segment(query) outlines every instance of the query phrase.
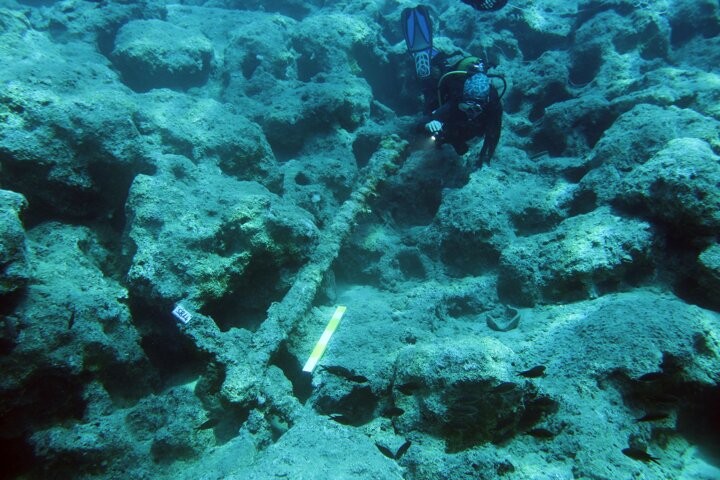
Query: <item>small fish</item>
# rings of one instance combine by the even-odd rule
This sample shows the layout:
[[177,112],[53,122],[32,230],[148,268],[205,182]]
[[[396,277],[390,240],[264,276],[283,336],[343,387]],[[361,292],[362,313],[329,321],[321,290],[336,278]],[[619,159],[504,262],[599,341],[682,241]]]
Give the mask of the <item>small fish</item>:
[[214,427],[219,423],[219,419],[215,417],[211,417],[196,428],[198,430],[206,430]]
[[356,374],[348,368],[340,366],[321,366],[321,368],[329,373],[346,379],[353,382],[360,383],[364,383],[368,381],[366,377]]
[[333,413],[328,415],[329,418],[341,424],[346,425],[350,425],[352,422],[350,418],[343,414],[339,413]]
[[644,374],[637,378],[638,381],[645,382],[655,382],[666,378],[669,376],[665,373],[661,371],[657,372],[652,372]]
[[68,319],[67,329],[70,330],[74,325],[76,317],[76,309],[73,307],[67,306],[69,307],[66,307],[70,313],[70,315]]
[[668,393],[661,392],[656,394],[648,396],[647,399],[657,404],[661,404],[667,406],[672,406],[677,404],[681,400],[678,396]]
[[647,422],[663,420],[669,418],[669,413],[657,411],[658,412],[649,412],[634,421],[638,422]]
[[545,373],[546,367],[543,365],[539,365],[518,373],[520,375],[527,378],[537,378],[543,376]]
[[543,428],[534,428],[525,432],[529,435],[539,439],[550,439],[555,437],[555,433],[547,429]]
[[558,406],[558,402],[547,396],[541,396],[531,399],[527,403],[528,407],[535,409],[543,410],[555,410]]
[[397,387],[400,392],[406,395],[410,395],[415,391],[421,388],[423,386],[418,382],[413,382],[415,381],[411,382],[408,382]]
[[411,445],[411,441],[407,440],[403,445],[398,448],[395,455],[395,459],[399,459],[409,448]]
[[394,406],[386,409],[382,412],[382,416],[386,418],[390,418],[399,416],[403,414],[404,414],[404,410],[398,407]]
[[622,453],[627,456],[633,459],[645,462],[653,462],[659,464],[658,458],[654,457],[649,454],[644,450],[637,448],[631,447],[627,447],[629,448],[622,449]]
[[395,459],[395,455],[387,446],[376,443],[376,446],[381,453],[387,457],[391,459]]
[[492,391],[493,393],[500,394],[509,392],[515,389],[517,385],[515,383],[511,382],[502,382],[493,388]]

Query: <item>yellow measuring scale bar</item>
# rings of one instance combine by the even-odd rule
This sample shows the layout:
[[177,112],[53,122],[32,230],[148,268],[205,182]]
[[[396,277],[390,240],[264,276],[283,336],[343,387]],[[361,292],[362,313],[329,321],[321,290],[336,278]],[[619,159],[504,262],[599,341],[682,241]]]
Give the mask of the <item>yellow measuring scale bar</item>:
[[320,338],[314,348],[303,369],[306,372],[312,372],[327,347],[328,343],[338,326],[347,308],[346,306],[338,306]]

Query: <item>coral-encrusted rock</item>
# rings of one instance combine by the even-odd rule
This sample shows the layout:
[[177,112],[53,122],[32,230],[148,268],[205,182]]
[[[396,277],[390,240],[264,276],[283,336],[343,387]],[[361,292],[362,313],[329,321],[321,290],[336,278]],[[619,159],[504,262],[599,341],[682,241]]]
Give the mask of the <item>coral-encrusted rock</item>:
[[117,74],[111,69],[108,60],[98,53],[95,46],[77,42],[54,43],[43,33],[30,30],[21,36],[4,34],[0,43],[5,66],[0,70],[0,81],[4,86],[0,91],[0,159],[3,187],[23,194],[28,199],[30,212],[42,217],[57,215],[106,219],[122,208],[129,184],[136,173],[144,168],[144,143],[134,121],[136,106],[128,92],[117,83]]
[[[228,480],[239,480],[250,479],[267,480],[283,478],[310,479],[321,478],[352,479],[403,480],[403,474],[397,463],[383,455],[368,438],[356,429],[346,427],[321,417],[309,416],[303,418],[266,450],[257,454],[250,466],[245,469],[240,469],[224,477]],[[307,445],[308,438],[318,437],[315,443],[318,448],[308,455]]]
[[270,91],[266,99],[270,103],[269,107],[264,104],[256,120],[261,124],[271,145],[283,152],[292,151],[301,147],[309,133],[325,132],[337,127],[352,131],[356,130],[369,116],[372,99],[372,90],[365,80],[346,74],[338,75],[332,74],[326,76],[322,73],[322,81],[307,83],[296,82]]
[[338,70],[342,72],[357,72],[359,68],[356,62],[360,53],[371,54],[378,41],[376,32],[359,17],[341,14],[317,15],[311,16],[299,23],[295,30],[293,44],[301,55],[298,65],[301,80],[307,80],[320,72],[328,73],[334,70]]
[[516,178],[523,178],[512,185],[507,173],[492,168],[472,176],[470,182],[462,189],[447,189],[436,217],[435,224],[442,236],[441,259],[447,265],[465,272],[479,274],[490,266],[495,266],[502,251],[514,241],[516,234],[524,235],[550,229],[567,215],[567,208],[573,197],[575,187],[561,180],[551,185],[539,175],[515,172]]
[[[565,378],[608,376],[617,370],[632,378],[637,378],[644,374],[659,371],[664,360],[668,360],[667,373],[677,375],[685,380],[713,387],[717,373],[717,359],[720,352],[720,339],[718,335],[719,316],[715,313],[684,302],[671,295],[661,294],[655,291],[638,289],[633,291],[607,295],[594,300],[564,305],[550,306],[534,311],[538,323],[554,323],[555,327],[546,334],[534,340],[532,350],[552,360],[547,370],[556,371]],[[646,388],[663,390],[667,385],[648,386],[646,381]]]
[[699,114],[692,110],[673,107],[664,108],[646,104],[641,104],[620,116],[604,133],[602,137],[588,157],[590,164],[596,168],[587,174],[581,181],[581,189],[596,196],[600,204],[612,201],[615,197],[624,176],[637,166],[646,162],[655,154],[664,148],[669,141],[677,137],[680,131],[684,137],[698,138],[707,142],[715,149],[720,149],[720,126],[717,121]]
[[633,167],[646,161],[665,146],[667,142],[677,137],[679,131],[686,137],[700,138],[710,143],[716,148],[720,147],[720,127],[717,122],[694,111],[675,107],[664,108],[646,104],[641,104],[620,116],[604,134],[590,155],[591,165],[598,166],[610,164],[621,173],[630,171]]
[[122,73],[124,81],[132,88],[138,91],[145,91],[155,88],[186,88],[202,84],[209,74],[213,53],[212,43],[201,33],[189,30],[161,20],[136,20],[125,24],[119,31],[115,40],[115,45],[112,55],[113,62]]
[[0,190],[0,296],[14,291],[23,286],[27,283],[29,275],[26,253],[25,234],[19,215],[28,204],[22,195],[6,190]]
[[161,18],[165,16],[166,6],[149,0],[127,1],[121,1],[90,5],[80,1],[53,2],[43,5],[43,15],[30,15],[34,28],[41,31],[49,31],[66,41],[71,38],[84,40],[89,43],[104,45],[108,38],[119,26],[133,19]]
[[[223,53],[224,63],[223,67],[227,82],[227,90],[232,91],[231,95],[238,94],[247,86],[247,82],[254,78],[267,80],[288,80],[297,79],[297,55],[291,47],[290,33],[297,27],[297,22],[290,18],[275,14],[259,12],[242,12],[242,16],[238,19],[227,40],[228,45]],[[228,12],[222,12],[225,17]]]
[[228,47],[223,50],[223,62],[219,62],[224,83],[222,95],[225,100],[241,106],[243,114],[261,125],[268,140],[276,152],[289,156],[296,153],[307,139],[318,133],[341,129],[354,131],[369,118],[373,94],[372,89],[360,74],[359,58],[374,65],[383,61],[382,54],[377,51],[377,33],[360,19],[346,15],[312,15],[299,22],[281,15],[247,12],[229,35]]
[[[66,368],[71,374],[96,373],[109,391],[120,389],[119,393],[124,395],[124,389],[133,390],[132,385],[122,385],[122,372],[125,368],[128,375],[137,373],[133,368],[146,360],[139,344],[139,337],[130,320],[130,312],[124,302],[127,298],[127,289],[103,273],[115,261],[97,234],[84,227],[74,227],[51,222],[28,230],[28,246],[34,275],[28,289],[28,297],[23,300],[16,313],[22,324],[18,347],[13,353],[36,356],[34,362],[47,362],[57,367]],[[141,383],[144,379],[140,375],[134,381]]]
[[71,478],[79,476],[103,474],[112,477],[109,471],[118,469],[118,464],[122,464],[122,472],[112,472],[121,476],[128,475],[128,470],[133,471],[136,465],[140,465],[141,451],[136,454],[136,461],[130,465],[116,461],[120,458],[132,455],[135,446],[129,438],[121,415],[113,415],[100,418],[93,422],[67,422],[67,425],[56,425],[46,430],[36,432],[31,439],[36,454],[42,457],[56,476]]
[[698,257],[699,273],[698,282],[704,289],[703,295],[716,305],[720,305],[720,301],[716,292],[720,292],[720,244],[715,243],[703,251]]
[[395,405],[405,412],[394,421],[399,434],[419,430],[444,438],[449,450],[458,450],[489,441],[499,441],[509,438],[522,428],[529,428],[531,424],[524,424],[523,416],[539,420],[543,414],[552,410],[552,401],[533,403],[539,397],[537,389],[532,384],[519,381],[514,366],[519,362],[513,351],[495,339],[485,337],[477,339],[462,339],[408,347],[398,354],[392,395]]
[[712,0],[679,0],[670,2],[670,22],[673,32],[673,42],[676,44],[683,44],[696,37],[712,38],[720,32],[720,7],[716,1]]
[[678,229],[697,231],[715,234],[720,233],[720,192],[718,188],[720,184],[720,157],[714,154],[707,142],[694,138],[681,138],[670,141],[665,148],[657,153],[647,162],[637,167],[625,177],[622,188],[618,193],[619,200],[634,206],[640,205],[654,216]]
[[244,182],[220,174],[215,167],[193,165],[187,158],[167,155],[158,159],[159,170],[154,176],[138,175],[132,185],[127,204],[128,225],[125,249],[133,255],[128,277],[132,292],[147,300],[176,301],[184,297],[197,302],[199,306],[232,292],[251,261],[255,259],[258,270],[262,264],[271,269],[294,263],[303,257],[316,238],[317,230],[309,213],[284,201],[256,182]]
[[499,285],[500,296],[512,303],[531,305],[535,303],[574,300],[590,297],[607,290],[611,290],[645,272],[649,267],[652,242],[652,233],[649,223],[615,216],[608,208],[602,208],[590,213],[567,219],[551,232],[518,239],[502,252]]
[[436,217],[436,225],[442,235],[443,260],[449,265],[458,267],[477,273],[483,267],[496,262],[500,252],[513,240],[514,234],[507,209],[499,205],[507,206],[507,199],[503,196],[506,186],[502,180],[506,177],[501,173],[490,169],[487,175],[475,175],[463,189],[447,191]]
[[157,141],[161,143],[156,148],[186,156],[195,161],[212,160],[226,173],[242,180],[255,180],[270,188],[272,184],[279,182],[274,155],[260,127],[230,107],[211,99],[200,99],[177,92],[164,89],[149,92],[142,95],[142,110],[138,117],[142,119],[141,124],[149,130],[158,132]]
[[123,303],[127,296],[126,289],[103,273],[113,262],[111,254],[102,245],[99,238],[87,228],[48,223],[28,230],[28,254],[32,268],[32,277],[24,295],[11,315],[6,318],[6,327],[15,333],[13,348],[0,357],[0,368],[4,372],[0,381],[0,399],[5,413],[1,423],[3,431],[12,436],[25,434],[29,426],[42,427],[54,422],[78,418],[83,415],[87,403],[83,396],[84,384],[94,381],[115,400],[133,399],[147,387],[153,373],[140,346],[140,337],[131,322],[129,308]]
[[151,441],[150,450],[154,460],[159,463],[169,463],[176,459],[185,459],[194,457],[203,450],[203,446],[212,438],[212,430],[206,428],[198,429],[206,421],[207,415],[200,401],[190,388],[177,387],[160,396],[152,395],[143,399],[134,406],[126,418],[126,424],[134,439],[139,442]]

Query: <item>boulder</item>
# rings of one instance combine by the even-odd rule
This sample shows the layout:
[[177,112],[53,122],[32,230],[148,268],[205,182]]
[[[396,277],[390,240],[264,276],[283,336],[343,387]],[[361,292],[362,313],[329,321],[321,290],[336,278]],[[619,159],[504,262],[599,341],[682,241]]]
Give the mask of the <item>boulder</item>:
[[683,137],[699,138],[707,142],[717,151],[720,147],[720,125],[714,120],[689,109],[682,109],[672,106],[666,108],[647,104],[640,104],[620,116],[605,132],[588,156],[589,165],[594,168],[580,181],[580,189],[583,194],[595,196],[598,204],[606,204],[613,201],[625,176],[637,166],[646,162],[666,146],[667,142],[677,137],[680,131]]
[[445,440],[447,451],[458,451],[491,441],[501,442],[529,428],[554,408],[554,401],[542,396],[534,385],[517,376],[515,370],[518,360],[512,350],[499,341],[488,337],[475,337],[407,347],[399,353],[396,359],[392,391],[393,404],[404,412],[395,420],[396,431],[401,434],[413,431],[422,431]]
[[[130,288],[134,294],[148,302],[167,305],[184,298],[200,307],[234,292],[242,282],[255,283],[257,296],[243,295],[262,312],[279,293],[273,291],[278,279],[269,272],[296,264],[304,257],[317,238],[318,230],[309,213],[284,201],[258,183],[237,180],[221,174],[216,167],[194,164],[185,157],[166,155],[158,158],[158,171],[154,176],[138,175],[131,186],[127,206],[128,221],[124,247],[131,260],[128,278]],[[252,279],[245,276],[252,261],[256,277]],[[271,282],[273,286],[265,285],[263,281]]]
[[115,65],[121,73],[125,83],[136,91],[144,91],[161,87],[184,89],[203,84],[209,75],[213,56],[213,45],[202,33],[184,28],[165,21],[154,20],[135,20],[127,23],[118,31],[111,57]]
[[640,208],[662,222],[670,225],[678,231],[711,234],[720,234],[720,192],[717,187],[720,183],[720,157],[713,152],[707,142],[696,138],[678,138],[668,142],[665,147],[646,162],[632,170],[623,180],[617,193],[617,200],[632,208]]
[[27,202],[23,196],[17,193],[6,190],[0,190],[0,298],[4,295],[15,291],[26,285],[30,275],[26,249],[26,235],[20,217],[21,213],[27,206]]
[[[147,167],[142,136],[133,120],[137,109],[126,89],[118,88],[117,77],[106,58],[99,54],[94,47],[80,42],[54,43],[43,33],[31,29],[24,36],[4,35],[1,48],[7,60],[5,68],[0,71],[0,80],[7,85],[0,94],[0,161],[4,187],[23,194],[29,201],[29,213],[35,222],[50,217],[92,218],[105,220],[122,210],[128,187],[135,174]],[[29,63],[28,58],[37,60]]]
[[720,291],[720,244],[714,243],[702,251],[698,257],[698,265],[699,269],[698,282],[702,290],[703,296],[716,306],[720,303],[716,293]]
[[449,267],[460,271],[478,274],[490,266],[496,266],[501,253],[520,236],[550,230],[568,214],[568,208],[574,195],[575,187],[564,180],[559,179],[551,183],[540,175],[514,171],[516,180],[509,184],[509,173],[494,169],[487,169],[472,175],[469,183],[461,189],[446,189],[434,223],[441,236],[441,253],[443,262]]
[[[333,422],[327,418],[308,416],[295,425],[274,444],[257,456],[253,465],[245,469],[239,469],[226,477],[229,480],[240,480],[250,478],[260,480],[269,480],[288,477],[298,480],[313,480],[319,478],[335,478],[339,479],[364,478],[382,480],[399,480],[403,478],[402,470],[393,460],[386,458],[366,436],[359,432]],[[313,453],[308,453],[307,446],[310,438],[314,446]]]
[[151,134],[145,138],[156,144],[156,148],[165,152],[186,156],[195,162],[209,162],[218,166],[225,173],[241,180],[254,180],[273,190],[279,182],[275,157],[259,125],[248,119],[231,106],[209,98],[198,99],[180,92],[164,89],[143,93],[140,102],[141,108],[136,117],[143,130]]
[[[95,408],[87,396],[86,386],[93,383],[108,399],[106,404],[119,403],[135,400],[149,389],[149,384],[156,378],[140,345],[140,336],[132,324],[130,311],[126,304],[128,293],[118,282],[102,273],[116,260],[104,246],[105,240],[88,228],[49,222],[30,229],[27,234],[28,257],[33,272],[25,292],[11,315],[6,318],[6,330],[14,333],[13,343],[0,358],[0,367],[4,373],[0,385],[0,397],[5,413],[1,425],[8,438],[45,428],[55,423],[73,422]],[[102,450],[106,445],[93,447]]]
[[616,216],[609,208],[602,208],[587,214],[566,219],[553,231],[518,239],[504,250],[500,259],[499,286],[500,296],[506,301],[523,305],[531,305],[536,303],[569,301],[592,297],[610,291],[635,280],[650,268],[653,238],[651,227],[647,222]]

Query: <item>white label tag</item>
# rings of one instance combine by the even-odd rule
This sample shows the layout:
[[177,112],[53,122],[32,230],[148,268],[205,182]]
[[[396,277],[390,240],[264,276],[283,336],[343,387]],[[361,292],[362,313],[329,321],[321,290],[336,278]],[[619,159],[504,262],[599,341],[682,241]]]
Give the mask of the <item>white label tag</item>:
[[178,303],[172,312],[173,316],[183,323],[186,324],[192,319],[192,315]]

